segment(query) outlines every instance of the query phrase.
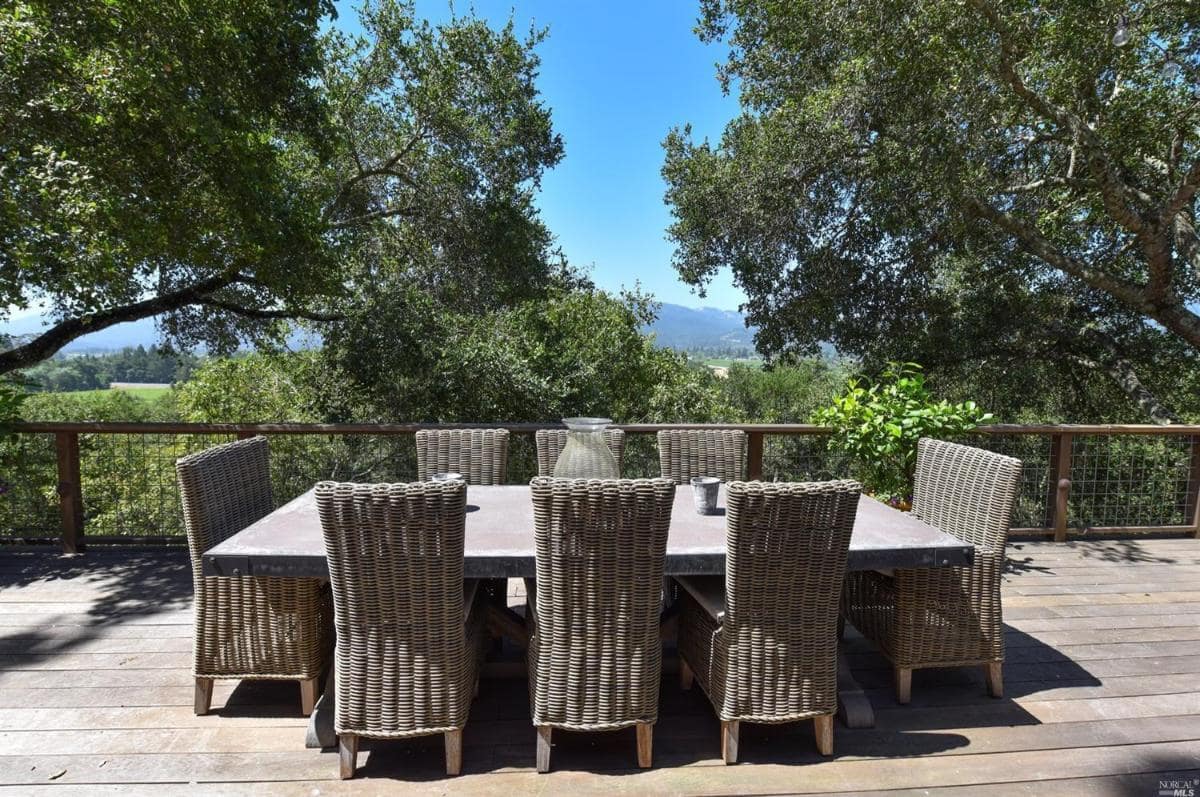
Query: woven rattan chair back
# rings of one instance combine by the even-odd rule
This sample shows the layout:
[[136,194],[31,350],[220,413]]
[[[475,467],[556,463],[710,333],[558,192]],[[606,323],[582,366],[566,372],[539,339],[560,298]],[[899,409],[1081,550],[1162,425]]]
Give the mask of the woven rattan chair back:
[[675,487],[666,479],[610,480],[572,480],[537,477],[531,483],[535,522],[536,588],[529,653],[534,725],[584,730],[608,730],[657,720],[661,664],[659,617],[663,566]]
[[836,711],[836,659],[838,607],[861,487],[858,482],[845,480],[805,483],[732,482],[727,489],[726,609],[721,632],[728,663],[719,714],[724,718],[773,722]]
[[177,460],[176,466],[195,588],[193,651],[193,674],[196,680],[195,713],[208,713],[214,678],[296,679],[301,682],[301,705],[305,714],[311,711],[331,638],[329,597],[320,580],[249,576],[235,577],[204,576],[201,557],[205,551],[270,513],[273,509],[268,442],[263,436],[221,445]]
[[468,484],[483,485],[503,484],[506,480],[508,455],[509,431],[502,429],[440,429],[417,431],[415,436],[417,453],[417,477],[419,481],[427,481],[436,472],[457,472],[464,476]]
[[[536,431],[535,437],[539,476],[552,476],[555,465],[567,442],[569,431],[560,429],[541,429]],[[603,432],[604,437],[620,471],[623,467],[623,456],[625,444],[625,432],[618,429],[608,429]]]
[[316,498],[323,530],[333,598],[336,636],[336,705],[334,725],[337,732],[373,737],[391,738],[432,734],[462,728],[466,722],[476,670],[464,629],[463,568],[466,486],[460,483],[357,484],[322,482],[316,486]]
[[265,437],[259,436],[218,446],[178,459],[176,466],[188,544],[194,572],[199,574],[201,557],[204,552],[271,512],[274,506],[270,475],[269,446]]
[[745,478],[746,434],[739,430],[661,430],[657,434],[661,475],[682,485],[699,476],[719,477],[722,481],[733,481]]
[[919,440],[912,510],[912,514],[939,529],[977,547],[992,551],[1004,550],[1018,491],[1022,464],[1020,460],[972,447],[928,438]]
[[968,446],[930,439],[919,440],[912,515],[974,546],[974,561],[970,566],[897,569],[890,576],[868,571],[852,573],[846,581],[842,607],[848,619],[893,661],[897,701],[903,704],[910,700],[912,671],[917,668],[984,665],[990,695],[1001,697],[1004,644],[1000,582],[1005,560],[1005,545],[1019,486],[1021,461]]

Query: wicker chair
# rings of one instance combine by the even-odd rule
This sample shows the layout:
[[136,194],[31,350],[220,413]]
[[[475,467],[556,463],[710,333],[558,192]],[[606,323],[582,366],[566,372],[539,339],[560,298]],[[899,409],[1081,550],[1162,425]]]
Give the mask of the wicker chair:
[[695,476],[715,476],[724,481],[732,481],[745,478],[745,464],[746,434],[739,430],[665,430],[657,432],[661,477],[672,479],[676,484],[686,484]]
[[273,511],[268,442],[262,436],[222,445],[179,459],[176,465],[195,591],[193,661],[195,714],[202,715],[209,711],[214,679],[267,679],[300,681],[302,713],[310,715],[316,700],[319,681],[332,640],[330,595],[321,580],[263,577],[230,577],[204,576],[200,560],[205,551]]
[[[568,438],[568,430],[556,429],[540,429],[535,434],[539,476],[552,476],[554,468]],[[622,469],[625,435],[624,431],[617,429],[608,429],[603,432],[605,440],[617,463],[618,471]]]
[[339,739],[341,778],[354,777],[359,737],[392,739],[444,733],[447,775],[458,775],[461,769],[461,735],[477,683],[486,636],[483,631],[484,612],[476,582],[463,582],[466,486],[460,483],[357,484],[320,482],[315,488],[332,588],[336,631],[334,727]]
[[[499,485],[506,482],[509,432],[503,429],[439,429],[417,431],[415,436],[417,455],[417,481],[426,481],[437,472],[456,472],[462,474],[469,485]],[[507,579],[487,579],[480,586],[492,602],[503,607],[507,600]]]
[[636,725],[639,767],[652,765],[652,728],[657,719],[662,657],[658,614],[665,552],[675,488],[667,479],[609,480],[571,480],[536,477],[531,483],[535,522],[536,586],[530,593],[528,664],[530,693],[537,736],[537,771],[549,771],[552,728],[600,732]]
[[419,481],[427,481],[436,472],[456,472],[462,474],[468,484],[483,485],[503,484],[506,478],[509,434],[505,429],[439,429],[417,431],[415,436],[417,453],[417,477]]
[[681,686],[688,690],[695,679],[709,697],[721,721],[721,750],[726,765],[737,761],[739,723],[781,723],[813,719],[818,750],[822,755],[832,755],[833,717],[837,709],[837,634],[839,601],[861,486],[852,480],[808,483],[733,482],[728,486],[726,576],[678,578],[683,587],[679,639]]
[[919,441],[912,515],[976,547],[973,566],[894,570],[888,574],[868,571],[849,575],[845,585],[843,611],[847,619],[888,656],[894,667],[896,698],[902,705],[910,701],[912,671],[917,668],[984,665],[990,695],[1002,697],[1002,664],[1004,658],[1000,582],[1010,521],[1016,500],[1021,469],[1020,460],[966,446],[924,438]]

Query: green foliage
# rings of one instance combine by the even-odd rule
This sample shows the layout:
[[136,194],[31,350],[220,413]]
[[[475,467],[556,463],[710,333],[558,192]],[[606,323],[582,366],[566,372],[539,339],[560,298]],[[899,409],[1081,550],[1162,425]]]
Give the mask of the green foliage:
[[866,386],[854,379],[850,380],[844,393],[834,399],[832,405],[813,413],[812,422],[831,427],[828,450],[841,452],[849,456],[864,487],[880,496],[906,498],[911,496],[918,441],[921,437],[955,438],[990,420],[992,416],[982,411],[971,400],[956,404],[935,400],[927,387],[920,366],[913,363],[892,363],[883,375],[883,381]]
[[[185,452],[186,440],[167,435],[138,438],[125,435],[84,434],[80,436],[81,471],[84,483],[88,533],[102,534],[158,533],[159,529],[175,529],[179,523],[177,507],[162,496],[173,494],[175,458]],[[57,527],[58,504],[56,455],[53,435],[19,434],[0,440],[0,479],[10,487],[0,494],[0,527],[10,532],[52,533]],[[153,422],[177,420],[170,397],[149,403],[119,391],[99,391],[87,394],[38,393],[25,395],[22,421],[116,421]]]
[[[1196,189],[1200,182],[1200,109],[1194,91],[1200,76],[1200,4],[1113,0],[1023,3],[969,0],[964,4],[870,0],[849,5],[838,0],[704,0],[699,28],[702,38],[730,46],[719,77],[740,93],[742,110],[717,141],[694,141],[687,127],[672,131],[663,146],[677,270],[685,281],[701,286],[726,267],[744,289],[762,353],[811,352],[827,341],[876,372],[888,360],[919,360],[935,375],[1007,394],[1006,416],[1045,396],[1067,420],[1091,420],[1097,411],[1120,420],[1165,419],[1199,410],[1193,376],[1200,367],[1200,240],[1196,233]],[[1123,14],[1132,19],[1132,42],[1114,47],[1113,22]],[[1182,74],[1163,70],[1168,54]]]
[[5,496],[9,494],[13,486],[9,480],[10,476],[21,460],[22,451],[19,436],[12,433],[12,425],[21,420],[22,411],[27,395],[22,387],[7,380],[0,380],[0,516],[3,512],[2,506]]
[[201,359],[194,354],[169,352],[152,346],[148,349],[139,345],[108,354],[73,356],[57,356],[23,372],[26,382],[35,390],[54,392],[105,389],[113,382],[160,383],[170,384],[185,381]]
[[[562,145],[536,87],[541,30],[519,35],[511,23],[496,30],[472,13],[435,26],[416,18],[412,1],[370,0],[360,9],[363,37],[318,32],[320,17],[333,9],[327,0],[280,5],[273,0],[222,0],[185,6],[112,0],[71,0],[65,3],[20,2],[0,12],[0,270],[0,304],[19,308],[46,299],[60,324],[0,354],[0,372],[30,366],[78,335],[117,321],[157,315],[168,339],[183,345],[204,341],[214,351],[230,351],[241,341],[277,345],[294,317],[321,323],[371,304],[378,284],[418,290],[447,305],[483,313],[534,298],[550,284],[567,287],[586,284],[565,265],[533,202],[543,171],[562,159]],[[79,373],[75,382],[99,383],[101,375]]]
[[23,388],[8,381],[0,381],[0,436],[8,433],[12,424],[20,420],[23,406],[28,396]]
[[[704,419],[712,416],[717,403],[713,376],[689,369],[683,356],[656,347],[639,331],[653,310],[646,298],[630,294],[619,298],[596,290],[553,290],[545,297],[484,314],[470,314],[443,308],[423,292],[411,289],[380,296],[370,311],[337,328],[327,341],[328,356],[352,379],[362,403],[360,417],[376,420],[459,422],[464,421],[546,421],[579,414],[603,415],[622,421]],[[341,408],[335,414],[352,414],[353,408]]]
[[23,421],[59,421],[68,422],[98,421],[165,422],[179,419],[174,404],[174,397],[169,394],[158,400],[146,401],[125,391],[113,390],[74,393],[37,393],[27,395]]
[[727,409],[723,417],[729,421],[749,423],[807,423],[817,409],[828,405],[846,380],[846,368],[839,363],[817,358],[809,358],[790,364],[780,364],[764,369],[737,363],[730,365],[727,378],[718,380],[723,403]]
[[230,358],[209,359],[176,392],[181,419],[191,422],[220,423],[260,423],[283,422],[314,423],[326,420],[322,407],[334,390],[325,386],[328,373],[318,352],[306,351],[295,353],[256,353]]
[[[28,307],[33,300],[48,301],[55,317],[76,322],[79,335],[114,311],[126,313],[149,293],[151,301],[187,293],[156,308],[158,312],[176,311],[202,299],[254,308],[301,301],[336,287],[336,273],[323,258],[323,229],[312,197],[289,164],[289,147],[302,145],[318,153],[329,136],[325,103],[315,85],[322,63],[318,34],[321,17],[333,10],[327,0],[214,0],[198,3],[160,3],[137,0],[31,0],[4,4],[0,16],[0,306]],[[167,319],[167,328],[181,338],[203,338],[228,347],[247,329],[247,317],[210,308],[207,312],[187,311]],[[3,359],[5,369],[29,364]]]
[[350,37],[333,30],[325,38],[327,56],[322,86],[338,128],[330,160],[309,159],[314,190],[332,197],[322,212],[339,247],[339,264],[353,294],[335,309],[352,315],[374,302],[378,291],[417,289],[440,304],[476,313],[510,305],[536,295],[567,271],[533,202],[543,171],[559,163],[564,150],[535,84],[540,63],[535,50],[545,35],[536,29],[520,37],[511,23],[496,30],[471,13],[435,26],[416,18],[412,2],[374,0],[365,4],[360,16],[365,37]]

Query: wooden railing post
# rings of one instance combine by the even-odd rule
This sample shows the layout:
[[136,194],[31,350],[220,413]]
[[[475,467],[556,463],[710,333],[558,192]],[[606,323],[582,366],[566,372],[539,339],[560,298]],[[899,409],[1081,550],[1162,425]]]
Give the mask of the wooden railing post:
[[1054,540],[1061,543],[1067,539],[1067,525],[1069,510],[1069,496],[1071,484],[1071,472],[1073,441],[1073,434],[1068,432],[1054,435],[1052,441],[1050,463],[1050,475],[1048,487],[1048,500],[1050,507],[1049,522],[1054,531]]
[[60,502],[60,522],[62,547],[65,553],[78,553],[84,549],[84,521],[82,501],[80,456],[78,432],[68,432],[55,433],[58,477],[57,491]]
[[748,479],[752,481],[761,479],[763,471],[763,458],[764,432],[752,431],[748,433],[748,449],[747,453],[748,465]]
[[1188,498],[1185,507],[1185,513],[1184,522],[1190,522],[1195,529],[1194,536],[1200,540],[1200,435],[1194,435],[1190,437],[1191,455],[1187,486]]

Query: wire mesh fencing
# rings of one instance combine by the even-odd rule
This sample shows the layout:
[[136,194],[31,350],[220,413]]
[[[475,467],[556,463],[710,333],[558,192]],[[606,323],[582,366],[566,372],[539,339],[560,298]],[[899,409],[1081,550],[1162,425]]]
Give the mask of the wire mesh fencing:
[[0,442],[0,535],[22,537],[39,537],[57,534],[59,525],[59,510],[57,457],[54,433],[30,433],[12,435]]
[[1193,523],[1196,471],[1196,438],[1191,436],[1159,435],[1147,436],[1081,435],[1074,437],[1072,448],[1071,479],[1067,525],[1073,529],[1096,528],[1122,529],[1126,528],[1188,526]]
[[1021,460],[1022,470],[1017,503],[1012,521],[1012,528],[1042,529],[1052,526],[1053,495],[1050,491],[1051,475],[1054,471],[1052,435],[994,434],[977,434],[966,437],[961,442]]
[[[1024,465],[1014,528],[1044,530],[1054,527],[1057,478],[1061,466],[1070,474],[1066,524],[1074,534],[1091,530],[1181,530],[1194,527],[1200,478],[1200,437],[1192,429],[1177,433],[1135,434],[1116,429],[1102,433],[1091,426],[1087,434],[1006,429],[973,433],[962,442],[1021,459]],[[79,477],[86,536],[93,538],[176,538],[182,541],[183,528],[175,470],[177,458],[238,437],[233,431],[207,432],[165,426],[152,432],[91,429],[78,433]],[[287,502],[322,480],[369,482],[410,481],[417,477],[413,434],[356,428],[350,431],[296,428],[288,432],[270,432],[272,483],[277,503]],[[0,539],[57,537],[60,529],[59,467],[54,429],[19,432],[0,441]],[[794,481],[856,477],[854,462],[829,448],[827,436],[803,428],[762,433],[762,461],[750,467],[764,479]],[[623,468],[625,477],[647,477],[659,474],[656,434],[640,431],[627,434]],[[511,434],[507,482],[525,485],[537,472],[534,434],[527,429]],[[1054,439],[1071,440],[1069,451],[1060,451]]]

